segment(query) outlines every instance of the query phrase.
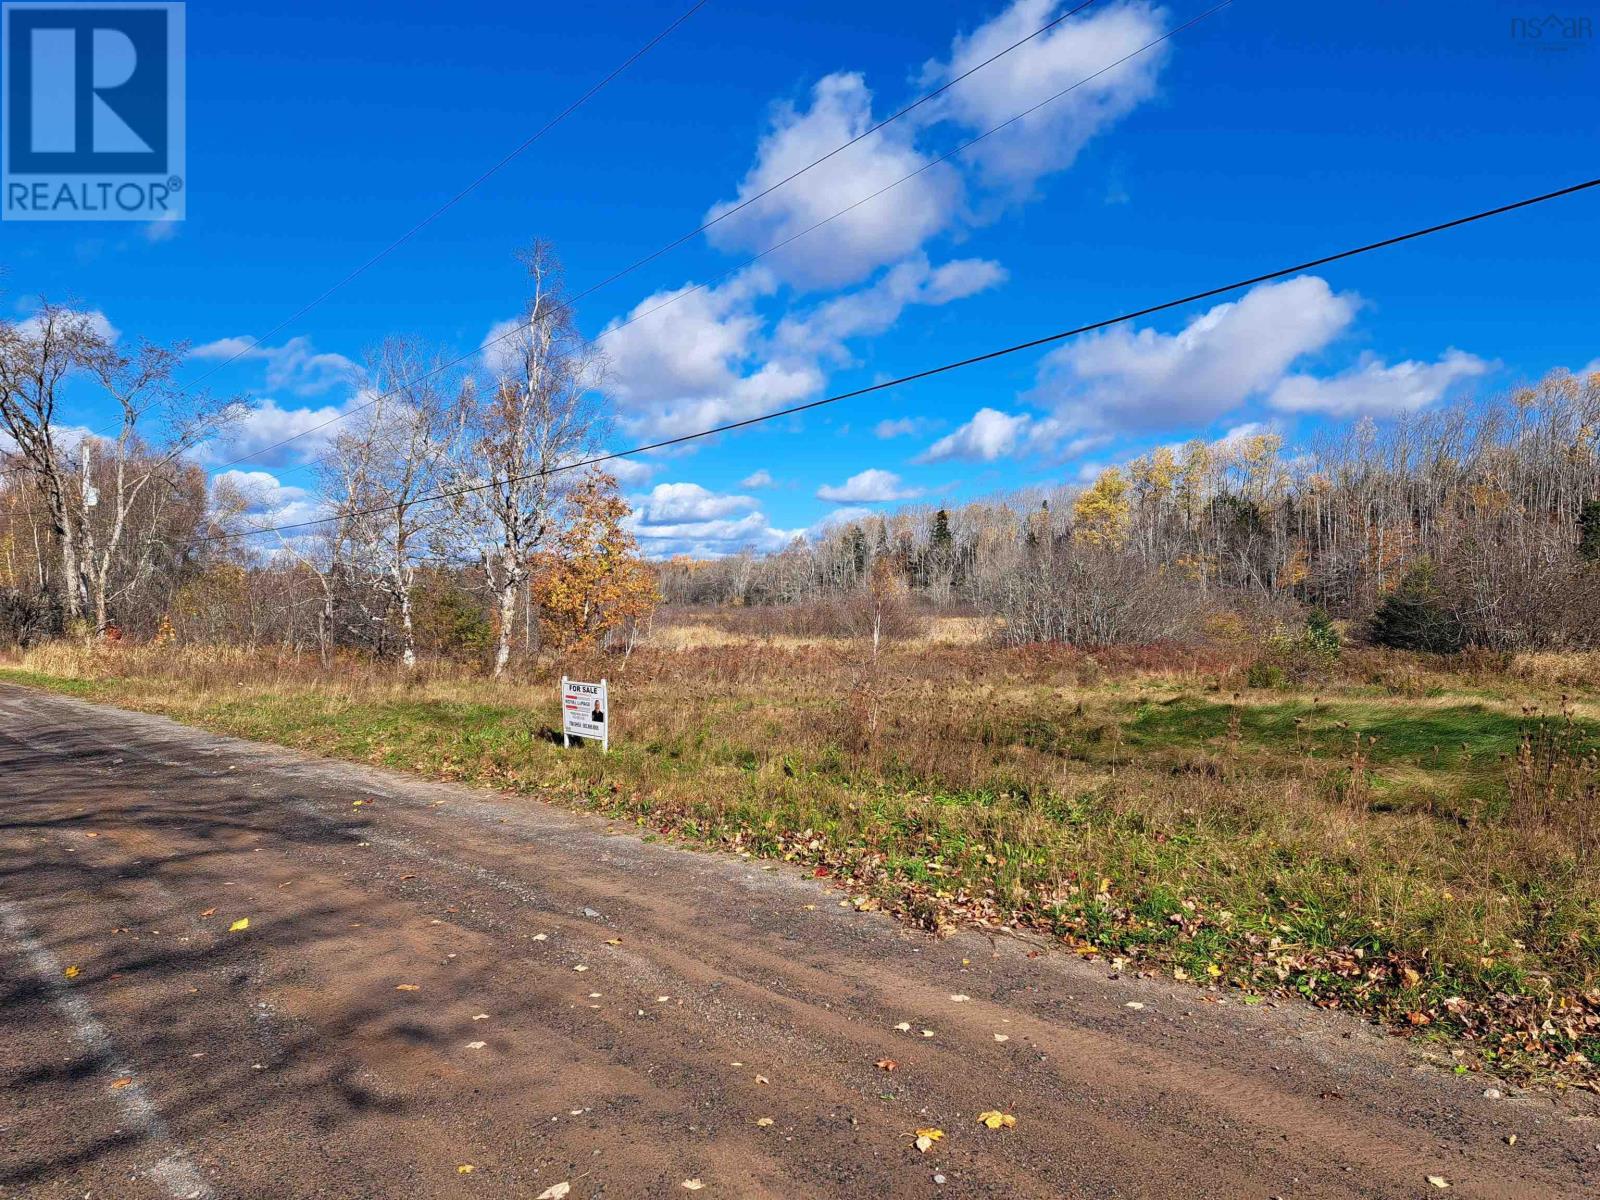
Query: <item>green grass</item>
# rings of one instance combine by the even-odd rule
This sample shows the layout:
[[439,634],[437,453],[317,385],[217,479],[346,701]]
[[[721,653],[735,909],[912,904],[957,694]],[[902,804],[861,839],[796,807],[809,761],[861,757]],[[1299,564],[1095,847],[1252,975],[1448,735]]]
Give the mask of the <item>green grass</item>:
[[[0,678],[167,713],[193,724],[336,757],[559,799],[637,824],[642,831],[815,866],[863,900],[934,928],[977,917],[1035,928],[1081,954],[1135,957],[1196,981],[1256,995],[1288,991],[1422,1034],[1470,1032],[1497,1063],[1580,1081],[1600,1080],[1585,1064],[1600,1048],[1600,929],[1600,864],[1577,853],[1562,830],[1514,822],[1506,773],[1535,722],[1519,709],[1442,678],[1424,702],[1378,694],[1362,679],[1327,685],[1312,693],[1234,693],[1229,680],[1179,682],[1151,672],[1066,685],[1050,661],[907,652],[875,700],[881,737],[864,740],[848,662],[799,656],[765,661],[690,652],[645,661],[635,678],[620,680],[614,753],[559,746],[553,689],[461,679],[414,685],[279,671],[252,681],[247,671],[123,657],[120,677],[62,670],[0,670]],[[1596,723],[1574,718],[1567,749],[1581,755],[1600,746]],[[1572,1014],[1593,1014],[1593,1032],[1572,1024]]]

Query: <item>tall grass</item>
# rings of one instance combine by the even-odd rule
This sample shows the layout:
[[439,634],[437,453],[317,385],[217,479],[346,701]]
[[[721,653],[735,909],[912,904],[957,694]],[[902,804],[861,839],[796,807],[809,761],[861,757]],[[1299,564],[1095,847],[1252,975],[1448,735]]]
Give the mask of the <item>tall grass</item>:
[[[412,678],[358,658],[333,663],[219,647],[39,647],[14,663],[29,678],[234,733],[427,774],[569,799],[657,830],[759,854],[807,861],[847,882],[860,903],[886,905],[932,927],[966,919],[1023,922],[1087,953],[1137,955],[1181,974],[1256,991],[1284,987],[1424,1032],[1443,1027],[1471,1035],[1494,1054],[1589,1079],[1600,1050],[1600,823],[1592,695],[1576,691],[1552,664],[1423,661],[1390,654],[1347,653],[1336,678],[1305,692],[1246,688],[1248,650],[1120,646],[1090,655],[1056,646],[998,650],[914,640],[885,643],[874,661],[862,640],[745,638],[678,649],[643,648],[628,659],[549,659],[497,684],[454,664],[428,663]],[[613,679],[613,754],[557,745],[556,680],[562,673]],[[1556,1008],[1580,1021],[1544,1027]]]

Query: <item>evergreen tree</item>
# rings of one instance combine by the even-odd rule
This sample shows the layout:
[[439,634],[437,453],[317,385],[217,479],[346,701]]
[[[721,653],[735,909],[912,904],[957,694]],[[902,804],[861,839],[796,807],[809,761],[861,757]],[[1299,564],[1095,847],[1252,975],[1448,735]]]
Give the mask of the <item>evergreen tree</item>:
[[1464,647],[1465,633],[1459,620],[1440,603],[1431,563],[1423,562],[1410,569],[1396,588],[1384,596],[1373,615],[1371,626],[1371,638],[1377,644],[1397,649],[1443,653],[1456,653]]
[[1600,500],[1589,500],[1583,505],[1577,522],[1579,530],[1579,554],[1585,560],[1591,562],[1600,562]]

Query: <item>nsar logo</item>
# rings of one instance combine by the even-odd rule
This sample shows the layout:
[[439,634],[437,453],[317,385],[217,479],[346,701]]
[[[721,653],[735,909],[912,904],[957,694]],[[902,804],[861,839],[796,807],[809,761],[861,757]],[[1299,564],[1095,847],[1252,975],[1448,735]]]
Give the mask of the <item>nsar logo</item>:
[[81,4],[16,2],[0,5],[0,98],[0,215],[9,220],[174,220],[185,216],[184,73],[184,3]]

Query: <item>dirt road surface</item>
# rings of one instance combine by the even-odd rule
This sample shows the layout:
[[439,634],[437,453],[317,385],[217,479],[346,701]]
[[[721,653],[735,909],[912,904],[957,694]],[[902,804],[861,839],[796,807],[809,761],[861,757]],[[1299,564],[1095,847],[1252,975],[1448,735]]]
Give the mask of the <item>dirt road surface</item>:
[[[534,1198],[565,1182],[572,1200],[699,1195],[710,1197],[1396,1197],[1436,1195],[1435,1175],[1458,1197],[1591,1197],[1600,1174],[1600,1122],[1582,1101],[1483,1096],[1486,1081],[1422,1064],[1413,1049],[1344,1017],[1295,1004],[1250,1006],[1174,982],[1111,977],[1110,969],[1012,938],[969,933],[942,940],[840,904],[841,893],[797,870],[667,847],[554,806],[311,758],[63,698],[0,686],[0,1197]],[[980,1126],[985,1109],[1015,1114],[1015,1128]],[[932,1127],[945,1135],[921,1154],[913,1133]]]

